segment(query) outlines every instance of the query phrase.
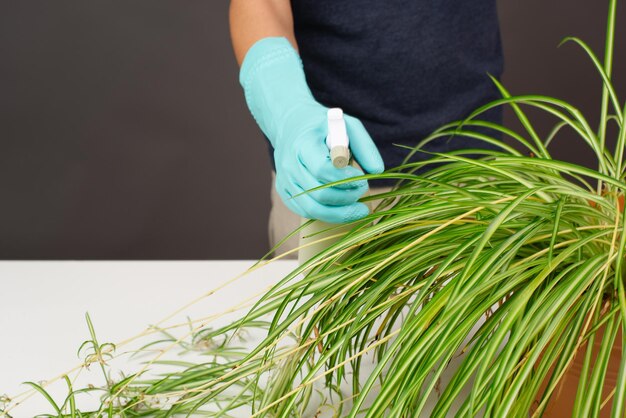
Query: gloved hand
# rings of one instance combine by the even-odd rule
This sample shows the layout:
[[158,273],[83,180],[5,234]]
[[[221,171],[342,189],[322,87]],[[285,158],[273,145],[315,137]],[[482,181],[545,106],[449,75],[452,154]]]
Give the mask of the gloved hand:
[[[297,53],[286,38],[270,37],[258,41],[248,51],[241,66],[240,82],[244,89],[247,104],[257,123],[273,145],[276,171],[276,189],[288,208],[303,217],[334,223],[342,223],[362,218],[369,213],[368,206],[357,201],[367,191],[368,185],[364,179],[301,194],[308,190],[332,182],[363,175],[363,171],[351,166],[340,169],[333,167],[325,141],[327,134],[327,108],[316,101],[307,85],[301,61]],[[384,169],[382,158],[367,131],[358,119],[344,115],[352,155],[363,169],[369,173],[381,173]]]

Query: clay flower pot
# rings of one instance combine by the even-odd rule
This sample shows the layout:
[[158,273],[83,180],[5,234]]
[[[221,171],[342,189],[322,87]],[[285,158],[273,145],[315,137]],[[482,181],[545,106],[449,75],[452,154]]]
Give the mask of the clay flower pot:
[[[562,418],[571,417],[577,393],[578,386],[588,346],[586,341],[578,350],[572,362],[557,385],[550,399],[544,412],[541,416],[548,418]],[[621,345],[622,337],[622,330],[620,329],[617,334],[611,352],[602,392],[602,397],[604,401],[616,387],[620,363],[622,356],[622,349]],[[594,339],[590,369],[592,372],[598,355],[605,330],[604,325],[598,329]],[[601,409],[599,418],[609,418],[611,410],[612,398]],[[552,368],[540,388],[538,394],[543,395],[552,372]],[[534,404],[534,408],[530,411],[533,415],[540,402],[541,396],[538,396]]]

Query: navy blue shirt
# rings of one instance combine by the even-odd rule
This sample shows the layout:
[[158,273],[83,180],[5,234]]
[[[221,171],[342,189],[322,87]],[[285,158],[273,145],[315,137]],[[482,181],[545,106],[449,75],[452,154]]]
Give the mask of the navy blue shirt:
[[[378,146],[387,168],[400,164],[408,151],[392,144],[414,145],[441,125],[465,117],[479,106],[500,97],[488,74],[500,77],[503,65],[496,0],[291,0],[295,34],[309,87],[317,100],[328,107],[341,107],[347,113],[360,119]],[[430,145],[429,151],[444,151],[461,148],[486,147],[484,142],[465,138],[451,141],[443,139]],[[501,119],[500,111],[496,110],[481,118],[497,122]],[[429,158],[425,153],[416,158]]]

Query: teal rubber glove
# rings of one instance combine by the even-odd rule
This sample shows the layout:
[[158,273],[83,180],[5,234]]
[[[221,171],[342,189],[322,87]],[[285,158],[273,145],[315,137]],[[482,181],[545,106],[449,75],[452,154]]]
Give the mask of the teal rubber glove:
[[[368,190],[367,180],[359,180],[306,193],[306,191],[335,181],[339,181],[363,175],[363,171],[355,167],[335,168],[332,164],[329,151],[325,143],[327,132],[327,108],[316,101],[307,85],[300,57],[285,37],[269,37],[257,41],[246,54],[240,70],[240,82],[243,87],[247,104],[254,118],[273,146],[276,171],[276,188],[283,201],[290,210],[303,217],[333,223],[342,223],[360,219],[369,213],[368,207],[357,200]],[[352,155],[363,169],[369,173],[381,173],[384,169],[384,163],[374,143],[361,122],[352,116],[344,115]]]

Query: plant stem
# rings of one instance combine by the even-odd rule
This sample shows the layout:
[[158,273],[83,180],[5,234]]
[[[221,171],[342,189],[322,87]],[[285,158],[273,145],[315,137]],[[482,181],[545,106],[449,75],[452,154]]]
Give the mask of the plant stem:
[[[613,62],[614,33],[615,29],[615,21],[617,0],[610,0],[609,5],[609,9],[607,21],[607,27],[605,44],[604,67],[605,73],[609,80],[611,79],[612,66]],[[603,150],[606,140],[607,116],[608,112],[609,90],[604,82],[603,84],[600,122],[598,136],[600,140],[600,145]],[[602,193],[602,182],[598,181],[598,193]],[[616,172],[620,174],[621,170],[618,165]]]

